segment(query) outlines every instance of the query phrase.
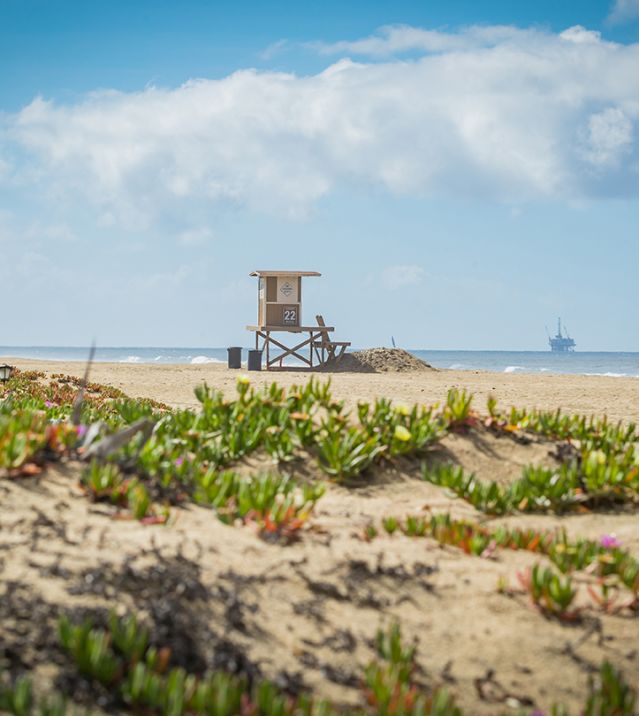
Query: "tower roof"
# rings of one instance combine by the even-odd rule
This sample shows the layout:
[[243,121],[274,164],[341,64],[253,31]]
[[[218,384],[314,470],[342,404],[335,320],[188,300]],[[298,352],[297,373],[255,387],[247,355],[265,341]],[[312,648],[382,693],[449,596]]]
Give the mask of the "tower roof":
[[276,276],[302,277],[313,276],[321,276],[320,272],[310,271],[301,271],[279,270],[254,270],[248,275],[251,276],[263,277]]

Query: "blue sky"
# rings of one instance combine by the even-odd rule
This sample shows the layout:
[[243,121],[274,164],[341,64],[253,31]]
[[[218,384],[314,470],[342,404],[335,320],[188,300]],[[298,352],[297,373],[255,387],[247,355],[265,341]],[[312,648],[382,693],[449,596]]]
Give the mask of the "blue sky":
[[4,303],[0,345],[84,345],[95,336],[101,345],[230,345],[248,341],[244,326],[255,319],[255,285],[247,274],[254,268],[312,269],[324,274],[306,285],[304,312],[307,321],[321,311],[338,335],[360,346],[388,344],[391,334],[406,348],[545,349],[545,327],[562,315],[583,350],[639,350],[636,291],[639,256],[639,0],[583,2],[222,2],[105,2],[0,0],[0,299]]

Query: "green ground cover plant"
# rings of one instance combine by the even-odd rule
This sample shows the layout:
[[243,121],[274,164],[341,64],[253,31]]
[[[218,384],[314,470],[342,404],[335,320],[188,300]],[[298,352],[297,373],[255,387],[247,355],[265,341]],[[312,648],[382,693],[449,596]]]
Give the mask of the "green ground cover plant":
[[[18,371],[4,389],[0,407],[0,468],[15,474],[35,474],[47,461],[61,458],[82,459],[97,455],[81,480],[91,499],[112,501],[120,510],[129,509],[136,518],[159,522],[169,506],[203,495],[204,488],[217,496],[236,485],[223,506],[217,497],[210,503],[220,515],[232,512],[240,497],[241,477],[229,478],[228,469],[251,455],[261,453],[288,476],[282,484],[293,486],[296,462],[311,459],[328,478],[342,483],[360,479],[370,467],[405,457],[415,460],[424,457],[447,432],[476,429],[481,419],[472,409],[472,394],[451,388],[442,408],[394,405],[385,399],[359,403],[354,413],[345,412],[343,402],[334,400],[329,384],[313,380],[287,390],[274,384],[256,391],[245,376],[238,379],[236,399],[231,399],[203,384],[196,389],[200,410],[172,410],[151,400],[130,400],[117,389],[90,383],[82,390],[82,380],[66,376]],[[611,425],[608,421],[562,415],[561,411],[549,412],[512,410],[506,415],[500,412],[494,399],[489,398],[486,426],[501,433],[536,433],[569,445],[568,456],[554,467],[526,466],[520,479],[508,486],[482,481],[453,464],[425,464],[423,478],[456,493],[485,513],[568,511],[639,500],[639,457],[634,426]],[[250,512],[261,525],[292,523],[298,518],[288,496],[277,489],[269,494],[270,505],[236,511],[242,521]],[[276,478],[250,478],[241,489],[243,506],[257,488]],[[83,397],[78,410],[74,409],[80,391]],[[276,506],[275,499],[286,502],[286,509]]]
[[443,414],[448,429],[453,430],[463,430],[474,426],[477,421],[477,415],[473,412],[471,408],[473,396],[465,390],[460,390],[455,387],[448,391]]
[[[105,431],[111,432],[144,418],[154,421],[153,434],[138,456],[138,467],[151,475],[169,478],[176,473],[183,474],[187,470],[175,471],[175,460],[189,458],[207,466],[224,467],[262,449],[278,463],[292,461],[299,450],[311,453],[322,470],[335,479],[354,478],[378,459],[406,454],[418,455],[444,434],[445,421],[430,409],[416,406],[410,410],[381,399],[372,405],[361,403],[357,412],[358,423],[344,412],[343,403],[333,400],[329,386],[312,379],[304,386],[295,386],[287,391],[274,384],[262,391],[253,390],[246,378],[238,379],[238,399],[230,400],[204,384],[195,390],[201,410],[171,411],[153,401],[129,400],[118,391],[113,393],[93,384],[93,394],[88,392],[83,404],[82,425],[101,423]],[[38,427],[53,420],[62,422],[69,417],[77,392],[67,381],[52,401],[48,387],[43,387],[40,374],[26,378],[19,371],[6,388],[3,403],[5,414],[10,415],[20,410],[38,419]],[[26,432],[27,427],[17,421],[6,429],[11,434]],[[133,443],[127,446],[130,456],[138,446]],[[18,462],[19,455],[14,455],[13,462]]]
[[34,696],[31,678],[24,676],[18,677],[12,684],[9,680],[0,681],[0,711],[17,716],[65,716],[69,713],[68,700],[59,694],[49,695],[39,699]]
[[276,474],[263,474],[252,477],[243,477],[232,471],[217,472],[210,470],[199,477],[195,499],[198,503],[213,507],[222,521],[230,525],[238,519],[245,523],[255,523],[261,536],[279,536],[290,538],[302,527],[309,517],[316,503],[324,493],[324,486],[320,484],[298,483],[289,477]]
[[[203,384],[196,391],[198,410],[174,410],[152,400],[130,400],[121,391],[66,376],[19,371],[0,391],[0,474],[12,479],[40,473],[50,462],[70,461],[82,466],[80,482],[88,498],[114,505],[114,515],[156,525],[170,522],[171,508],[189,501],[210,508],[220,521],[232,525],[252,525],[261,537],[286,542],[298,537],[330,481],[351,485],[365,480],[375,467],[429,459],[429,453],[447,433],[489,429],[502,437],[540,435],[562,447],[555,468],[528,466],[511,486],[482,481],[452,464],[424,465],[423,478],[460,496],[490,516],[521,512],[564,512],[624,504],[631,507],[639,499],[639,459],[635,427],[549,412],[512,410],[503,415],[493,399],[484,420],[472,408],[472,395],[453,388],[442,406],[402,406],[385,399],[359,403],[352,413],[332,397],[329,384],[313,380],[286,390],[274,384],[258,391],[242,376],[233,399]],[[251,683],[244,677],[221,673],[191,674],[170,665],[170,652],[150,646],[149,628],[134,616],[111,618],[107,629],[61,619],[60,641],[78,673],[115,691],[121,707],[147,714],[335,714],[335,707],[307,696],[291,696],[267,682]],[[564,620],[577,618],[575,571],[587,571],[593,583],[587,588],[596,604],[607,610],[639,606],[639,563],[613,539],[599,542],[568,538],[567,533],[509,529],[453,519],[450,515],[409,516],[402,518],[391,516],[365,530],[368,540],[382,533],[431,538],[475,556],[492,557],[497,549],[519,549],[545,556],[553,566],[538,564],[520,575],[521,584],[544,615]],[[403,646],[397,626],[377,637],[378,657],[362,674],[362,707],[353,713],[372,714],[453,716],[461,713],[444,689],[425,690],[415,677],[414,648]],[[633,713],[635,694],[610,664],[604,664],[592,685],[583,713],[602,716]],[[44,700],[35,698],[29,678],[0,681],[0,709],[13,714],[67,714],[66,699],[55,694]],[[248,459],[255,459],[261,467],[251,468]],[[315,473],[297,468],[315,466]]]
[[[402,519],[388,516],[382,520],[382,530],[391,535],[399,533],[409,537],[429,537],[444,545],[454,546],[470,555],[492,557],[497,548],[527,551],[546,556],[565,577],[561,578],[549,569],[536,564],[531,570],[521,573],[520,581],[535,603],[547,613],[566,618],[571,616],[567,609],[576,595],[570,575],[575,572],[587,570],[597,581],[601,593],[589,586],[589,593],[596,603],[607,608],[615,606],[636,610],[639,606],[639,561],[619,545],[614,537],[604,535],[599,542],[579,538],[571,540],[564,530],[548,531],[512,529],[504,526],[493,528],[468,521],[454,519],[448,512],[426,516],[409,515]],[[365,538],[371,540],[381,532],[372,524],[365,531]],[[630,598],[618,604],[610,596],[618,595],[621,590],[626,590]]]
[[470,503],[479,510],[488,514],[501,515],[513,512],[560,512],[628,503],[635,504],[639,501],[639,452],[633,443],[621,451],[618,444],[607,445],[608,450],[584,446],[575,458],[552,467],[530,465],[523,468],[521,478],[506,486],[499,483],[481,481],[472,473],[468,474],[459,466],[449,463],[423,466],[423,478],[427,481],[450,490]]
[[497,430],[530,432],[556,440],[580,441],[589,443],[590,449],[604,448],[616,445],[621,449],[637,441],[636,427],[633,423],[623,424],[611,424],[605,416],[601,418],[566,414],[560,409],[553,411],[528,410],[514,407],[506,414],[501,412],[494,397],[490,396],[486,402],[490,417],[489,425]]
[[538,606],[544,613],[555,616],[564,620],[571,620],[578,617],[578,612],[569,610],[574,601],[577,591],[570,576],[562,577],[549,568],[537,563],[524,572],[518,574],[519,579],[525,590],[529,593],[534,604]]
[[[361,702],[359,706],[344,709],[306,693],[290,694],[267,680],[249,680],[245,675],[214,671],[190,673],[183,668],[172,666],[170,646],[152,646],[152,631],[134,613],[119,617],[111,612],[106,629],[95,627],[89,617],[76,624],[65,614],[59,619],[59,642],[68,659],[63,668],[74,671],[89,684],[97,682],[109,691],[112,709],[151,716],[181,716],[186,714],[212,716],[357,716],[464,716],[445,687],[426,689],[416,680],[415,647],[404,644],[398,623],[378,631],[375,641],[376,657],[365,667],[361,682]],[[588,716],[633,716],[637,696],[635,691],[609,662],[603,661],[596,677],[591,677],[582,713]],[[71,712],[72,698],[58,691],[35,699],[30,676],[24,674],[12,680],[0,673],[0,710],[15,716],[63,716]],[[567,710],[555,704],[547,716],[567,716]],[[531,715],[530,711],[518,710],[518,716]],[[537,709],[534,716],[544,716]]]
[[[384,399],[358,406],[356,424],[340,402],[333,399],[329,385],[315,380],[286,390],[274,384],[257,392],[245,377],[238,378],[236,399],[230,400],[204,384],[195,390],[201,410],[172,410],[152,401],[128,399],[119,391],[87,383],[76,424],[72,420],[82,381],[57,375],[46,385],[46,375],[18,373],[6,387],[0,409],[3,428],[0,444],[0,467],[30,475],[30,465],[44,463],[58,449],[58,457],[91,461],[82,476],[82,484],[91,499],[111,502],[121,510],[127,507],[135,518],[158,522],[168,507],[192,498],[212,506],[225,521],[231,515],[245,522],[257,522],[261,533],[293,533],[305,520],[323,490],[294,480],[295,461],[313,459],[320,471],[337,482],[355,479],[373,464],[407,455],[420,456],[445,432],[445,420],[428,407],[398,408]],[[266,455],[280,468],[286,467],[286,475],[232,475],[228,468],[255,453]]]

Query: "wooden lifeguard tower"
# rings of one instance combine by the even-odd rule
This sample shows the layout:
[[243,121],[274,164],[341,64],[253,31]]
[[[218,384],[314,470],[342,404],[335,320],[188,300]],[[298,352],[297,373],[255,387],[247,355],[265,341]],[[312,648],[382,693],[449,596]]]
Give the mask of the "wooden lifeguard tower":
[[[351,342],[330,341],[329,333],[334,331],[334,327],[324,325],[324,321],[321,315],[316,316],[317,325],[302,325],[302,279],[308,277],[320,277],[321,273],[313,271],[295,271],[255,270],[248,275],[258,278],[258,316],[257,325],[247,326],[247,330],[255,332],[255,348],[264,351],[267,371],[284,368],[283,361],[287,356],[301,361],[306,369],[315,369],[331,360],[338,362]],[[291,347],[284,344],[284,338],[278,340],[273,337],[272,333],[307,334],[302,341]],[[272,346],[283,352],[274,356],[270,355]]]

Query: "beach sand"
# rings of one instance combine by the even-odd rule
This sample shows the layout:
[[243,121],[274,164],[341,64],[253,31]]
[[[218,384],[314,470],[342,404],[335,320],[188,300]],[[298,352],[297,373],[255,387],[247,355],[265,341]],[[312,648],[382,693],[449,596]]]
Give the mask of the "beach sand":
[[[542,615],[523,592],[516,576],[540,558],[528,552],[500,550],[491,558],[474,557],[431,540],[385,535],[368,542],[362,538],[367,525],[380,524],[383,517],[442,512],[480,522],[487,518],[464,501],[420,479],[420,462],[399,461],[364,479],[358,488],[330,484],[301,539],[290,546],[261,541],[252,528],[222,525],[205,507],[172,508],[168,526],[146,526],[132,520],[114,520],[111,506],[90,503],[79,487],[80,466],[63,463],[34,478],[0,480],[3,509],[0,527],[0,637],[9,653],[17,653],[35,676],[36,686],[46,690],[65,662],[55,645],[56,619],[61,610],[133,609],[152,622],[172,645],[177,662],[196,672],[206,666],[242,670],[270,678],[294,692],[304,688],[343,705],[360,703],[360,675],[374,656],[374,637],[378,627],[399,621],[406,641],[417,643],[418,681],[426,688],[446,686],[468,715],[516,712],[517,707],[549,710],[552,703],[565,703],[574,714],[583,704],[589,678],[606,658],[622,669],[629,683],[639,684],[636,613],[609,614],[595,608],[582,581],[577,602],[584,616],[568,624]],[[424,371],[400,374],[338,374],[331,376],[335,395],[350,404],[382,395],[402,403],[442,401],[452,385],[475,392],[477,407],[484,414],[486,396],[492,392],[502,404],[565,410],[629,421],[639,419],[639,380],[573,376],[540,376],[443,371]],[[174,406],[197,406],[192,389],[203,381],[234,396],[237,373],[219,365],[161,366],[98,363],[93,366],[90,380],[115,386],[132,396],[151,397]],[[550,464],[554,445],[541,439],[525,445],[512,438],[481,431],[446,436],[437,451],[486,480],[513,481],[525,464]],[[570,535],[597,539],[612,532],[635,557],[639,557],[639,530],[634,509],[569,515],[515,515],[487,522],[536,529],[565,528]],[[82,364],[15,360],[19,368],[82,375]],[[254,384],[292,384],[308,380],[308,373],[250,373]],[[244,461],[243,470],[275,469],[258,456]],[[311,463],[294,468],[313,475]]]
[[[432,370],[402,373],[315,373],[320,380],[330,379],[335,397],[346,401],[349,406],[354,406],[358,400],[370,400],[376,397],[386,397],[408,405],[442,401],[451,387],[464,388],[475,395],[474,407],[484,411],[487,396],[492,393],[503,408],[512,406],[553,410],[560,407],[564,412],[601,416],[605,414],[613,421],[639,422],[639,379],[572,375],[494,373],[481,371]],[[198,384],[204,382],[233,396],[239,371],[231,370],[220,364],[190,365],[167,365],[95,363],[91,371],[91,380],[120,388],[130,396],[153,398],[174,407],[195,407],[197,403],[193,391]],[[22,369],[42,370],[47,373],[62,373],[81,376],[85,366],[77,362],[42,361],[13,358],[2,358]],[[285,386],[302,383],[309,378],[309,373],[292,371],[248,373],[255,385],[266,385],[274,381]]]

